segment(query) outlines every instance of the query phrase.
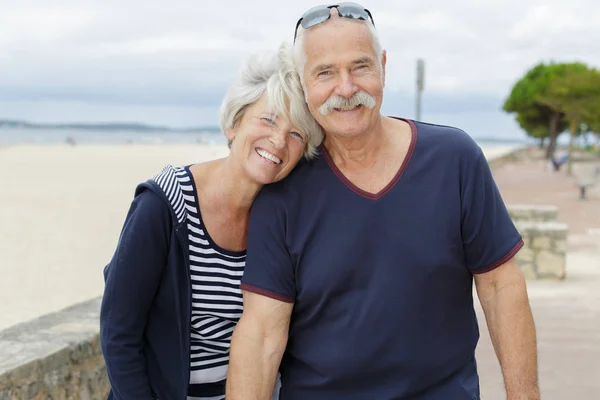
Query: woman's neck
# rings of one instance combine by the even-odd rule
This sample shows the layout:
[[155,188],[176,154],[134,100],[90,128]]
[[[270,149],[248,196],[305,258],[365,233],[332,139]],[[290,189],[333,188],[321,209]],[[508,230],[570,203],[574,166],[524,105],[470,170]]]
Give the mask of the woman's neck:
[[250,180],[241,167],[230,157],[226,157],[205,163],[199,164],[191,168],[198,191],[199,200],[202,206],[207,206],[232,215],[247,215],[256,196],[261,189],[263,185]]

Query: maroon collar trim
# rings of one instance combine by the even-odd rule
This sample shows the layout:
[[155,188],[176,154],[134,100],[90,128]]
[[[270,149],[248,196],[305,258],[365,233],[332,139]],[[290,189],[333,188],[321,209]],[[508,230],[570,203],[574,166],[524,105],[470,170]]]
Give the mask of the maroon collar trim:
[[403,162],[395,176],[392,179],[384,188],[377,193],[371,193],[361,189],[348,180],[335,164],[325,146],[321,144],[320,148],[325,160],[337,177],[350,189],[357,194],[371,200],[378,200],[391,190],[401,178],[409,163],[415,150],[417,138],[417,129],[413,121],[403,118],[391,117],[393,118],[407,122],[411,129],[411,142],[407,153]]

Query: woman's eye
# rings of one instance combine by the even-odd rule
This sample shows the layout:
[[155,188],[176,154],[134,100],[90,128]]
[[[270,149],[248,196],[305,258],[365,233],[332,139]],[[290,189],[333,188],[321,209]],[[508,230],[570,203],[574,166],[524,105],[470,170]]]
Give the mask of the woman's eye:
[[275,121],[272,119],[265,117],[263,117],[262,120],[268,124],[273,126],[275,125]]
[[318,76],[325,76],[329,75],[329,71],[323,71],[319,73]]
[[290,132],[292,136],[294,136],[299,139],[303,141],[304,141],[304,137],[301,133],[293,131],[291,132]]

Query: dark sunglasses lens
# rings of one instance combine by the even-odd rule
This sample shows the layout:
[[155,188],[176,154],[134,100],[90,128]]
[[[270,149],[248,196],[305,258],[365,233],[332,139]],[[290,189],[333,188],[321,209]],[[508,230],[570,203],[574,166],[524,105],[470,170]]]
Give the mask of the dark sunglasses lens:
[[339,12],[340,16],[348,18],[364,20],[368,20],[369,16],[365,9],[361,5],[354,3],[342,3],[337,7]]
[[309,10],[303,15],[302,19],[301,24],[304,29],[307,29],[323,22],[327,20],[330,16],[330,9],[325,6],[319,6]]

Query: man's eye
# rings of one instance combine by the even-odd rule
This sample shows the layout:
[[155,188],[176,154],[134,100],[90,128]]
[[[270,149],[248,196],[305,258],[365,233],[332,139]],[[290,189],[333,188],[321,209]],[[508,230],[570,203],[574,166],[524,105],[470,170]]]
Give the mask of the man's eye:
[[329,75],[329,71],[323,71],[319,73],[318,76],[324,76]]

